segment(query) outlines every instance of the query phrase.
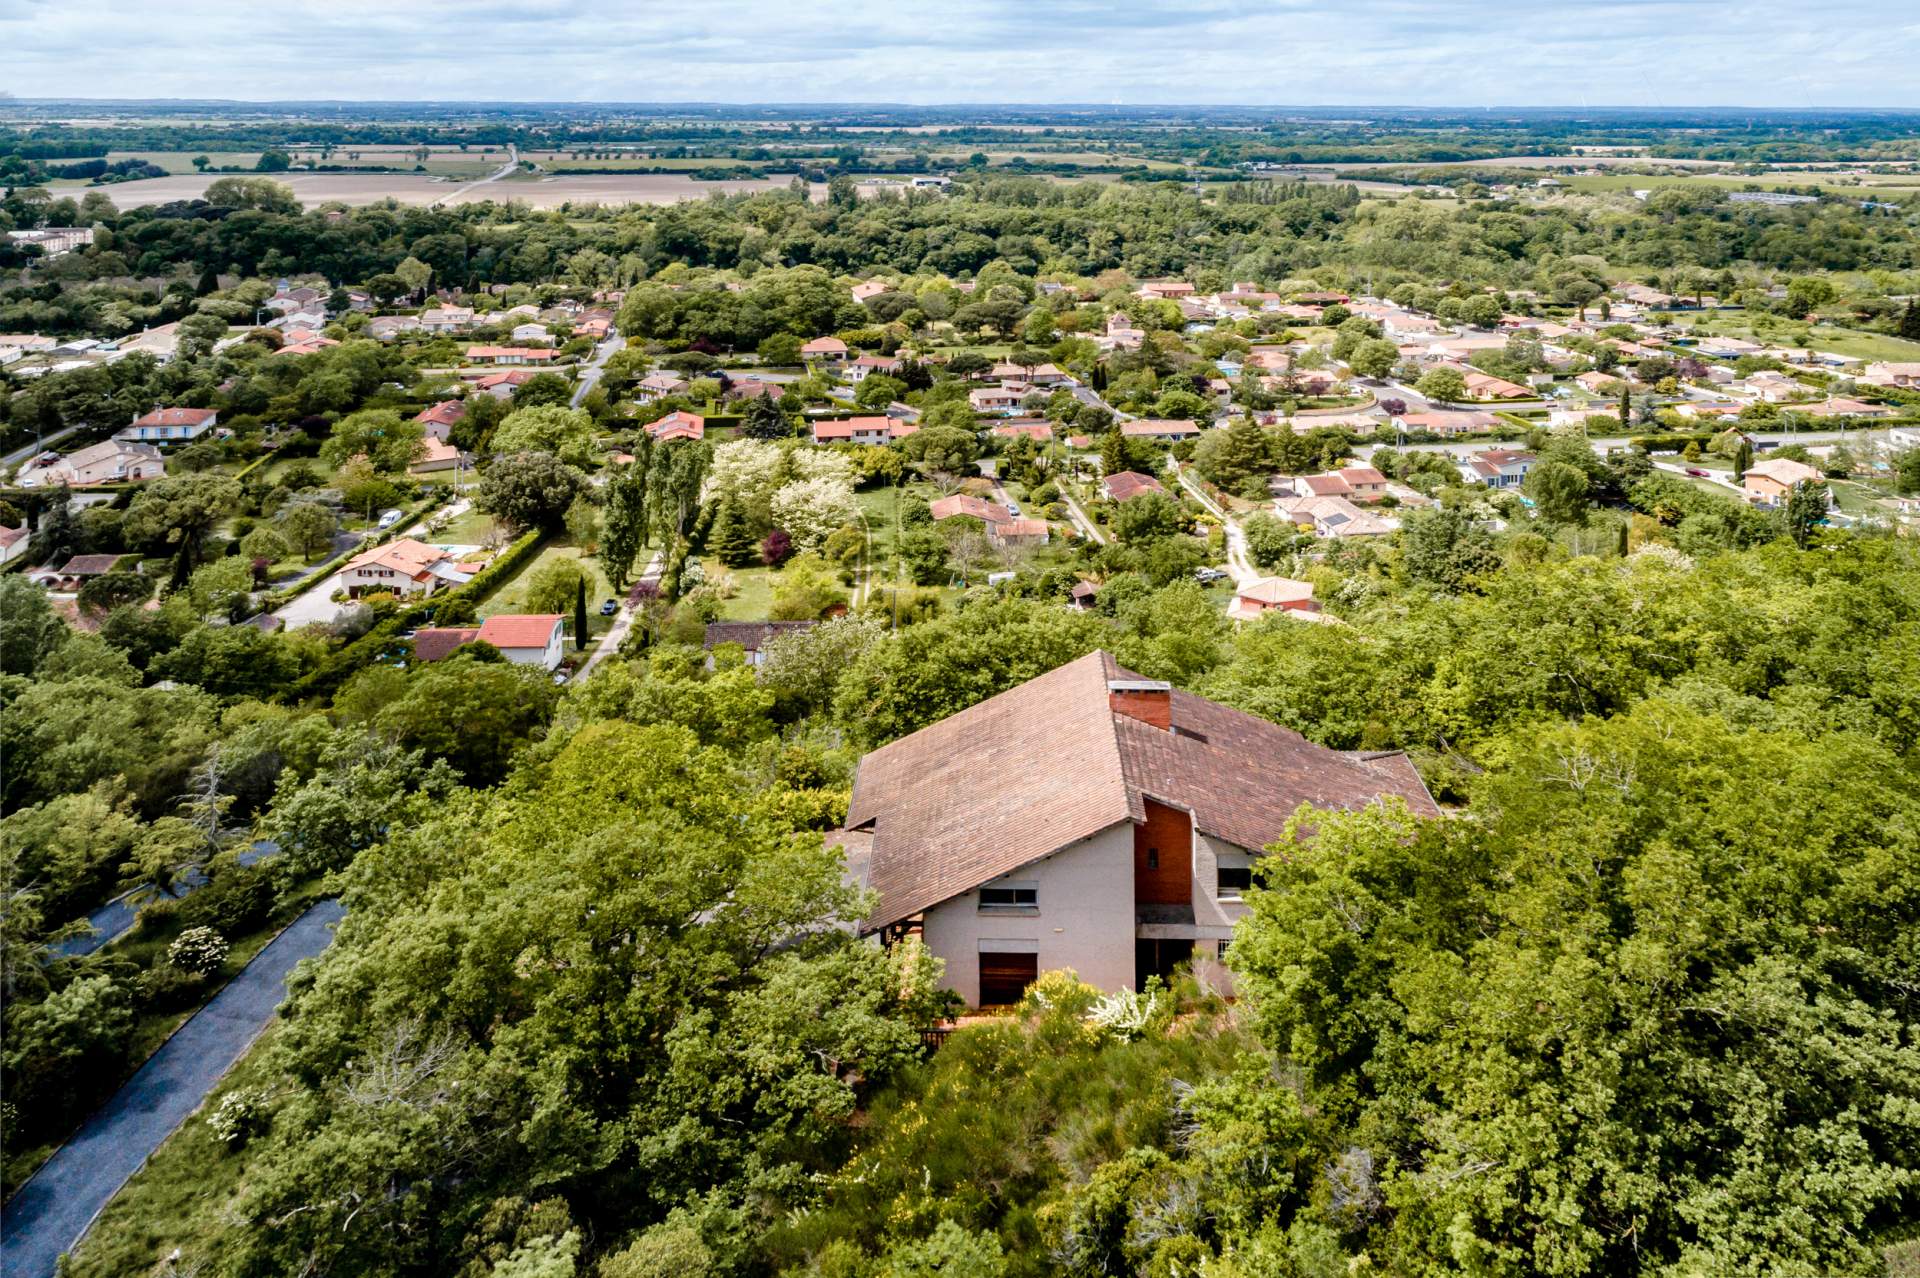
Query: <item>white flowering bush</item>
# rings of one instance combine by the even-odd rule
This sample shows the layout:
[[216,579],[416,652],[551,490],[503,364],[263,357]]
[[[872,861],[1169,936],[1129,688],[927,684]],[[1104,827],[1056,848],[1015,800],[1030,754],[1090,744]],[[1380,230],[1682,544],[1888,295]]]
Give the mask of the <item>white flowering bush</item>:
[[1152,993],[1142,995],[1123,987],[1115,993],[1100,996],[1086,1013],[1089,1022],[1122,1041],[1132,1041],[1142,1036],[1158,1008],[1157,995]]
[[1686,571],[1694,568],[1694,560],[1683,552],[1662,543],[1648,542],[1637,548],[1630,557],[1636,564],[1653,563],[1678,571]]
[[199,975],[207,975],[218,969],[226,959],[230,947],[228,941],[211,927],[199,926],[184,930],[168,947],[167,958],[171,965]]
[[264,1096],[257,1091],[241,1088],[229,1092],[221,1101],[208,1119],[209,1128],[215,1137],[232,1148],[239,1148],[262,1127],[265,1116]]

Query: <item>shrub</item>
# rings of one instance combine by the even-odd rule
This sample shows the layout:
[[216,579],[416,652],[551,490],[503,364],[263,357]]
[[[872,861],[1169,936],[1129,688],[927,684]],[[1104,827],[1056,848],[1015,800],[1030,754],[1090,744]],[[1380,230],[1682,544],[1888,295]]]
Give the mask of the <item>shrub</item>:
[[267,1115],[264,1094],[253,1089],[239,1088],[227,1093],[209,1117],[208,1126],[213,1135],[231,1149],[238,1149],[244,1146],[250,1138],[264,1128]]
[[175,916],[185,928],[211,929],[224,937],[242,935],[259,927],[270,917],[274,900],[273,882],[268,872],[262,867],[233,865],[219,871],[208,885],[180,900],[174,909]]
[[218,970],[225,960],[229,950],[229,943],[211,927],[200,926],[189,928],[181,933],[168,948],[167,957],[169,964],[185,971],[201,975],[206,975]]

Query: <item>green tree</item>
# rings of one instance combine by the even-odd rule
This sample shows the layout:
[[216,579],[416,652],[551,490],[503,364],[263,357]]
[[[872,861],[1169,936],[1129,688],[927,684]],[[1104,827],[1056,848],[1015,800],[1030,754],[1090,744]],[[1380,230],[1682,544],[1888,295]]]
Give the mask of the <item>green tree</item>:
[[1399,359],[1398,347],[1390,341],[1374,338],[1361,342],[1355,347],[1348,360],[1349,365],[1355,375],[1371,379],[1379,379],[1387,376]]
[[576,559],[555,556],[545,560],[530,572],[524,598],[524,608],[533,613],[564,613],[572,606],[577,592],[584,588],[587,575]]
[[355,457],[366,457],[377,472],[401,473],[423,454],[425,437],[423,424],[404,417],[394,409],[360,411],[339,421],[321,448],[321,458],[337,469]]
[[589,415],[581,410],[553,406],[516,409],[500,423],[493,437],[492,447],[496,452],[504,454],[536,452],[554,454],[570,465],[586,465],[593,456],[593,424]]
[[1464,376],[1456,369],[1438,366],[1423,373],[1415,384],[1415,388],[1421,396],[1438,403],[1455,403],[1465,398],[1467,391]]
[[1541,517],[1552,523],[1583,527],[1588,517],[1588,480],[1586,474],[1577,468],[1560,461],[1541,460],[1530,469],[1523,482],[1523,490],[1533,502]]
[[482,475],[476,502],[481,508],[521,530],[559,527],[566,512],[586,484],[583,474],[548,452],[525,452],[495,458]]
[[54,613],[46,593],[18,573],[0,575],[0,674],[30,676],[36,673],[42,662],[68,640],[71,632],[64,621]]
[[279,516],[280,525],[288,540],[300,551],[307,562],[311,563],[315,556],[330,546],[337,529],[337,520],[333,512],[326,506],[314,501],[294,501],[285,506]]

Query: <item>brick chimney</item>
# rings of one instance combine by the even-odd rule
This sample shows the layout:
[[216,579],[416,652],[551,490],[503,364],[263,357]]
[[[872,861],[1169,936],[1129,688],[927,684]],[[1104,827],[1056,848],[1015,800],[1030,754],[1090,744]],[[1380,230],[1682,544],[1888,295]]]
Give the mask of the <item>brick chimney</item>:
[[1110,680],[1108,684],[1110,709],[1115,714],[1127,716],[1162,730],[1171,731],[1171,685],[1165,681],[1143,680]]

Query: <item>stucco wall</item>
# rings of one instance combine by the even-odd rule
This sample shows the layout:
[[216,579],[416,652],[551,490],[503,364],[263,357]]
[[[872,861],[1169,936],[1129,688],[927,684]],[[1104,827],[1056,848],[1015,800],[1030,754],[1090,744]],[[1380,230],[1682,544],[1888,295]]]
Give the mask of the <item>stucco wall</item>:
[[980,912],[978,892],[970,892],[928,910],[924,922],[924,944],[946,963],[946,983],[971,1006],[978,1005],[978,957],[983,941],[1003,940],[1035,943],[1039,972],[1071,967],[1082,979],[1107,991],[1134,984],[1133,827],[1123,821],[1097,834],[986,886],[1017,884],[1037,887],[1038,907],[1030,913]]

